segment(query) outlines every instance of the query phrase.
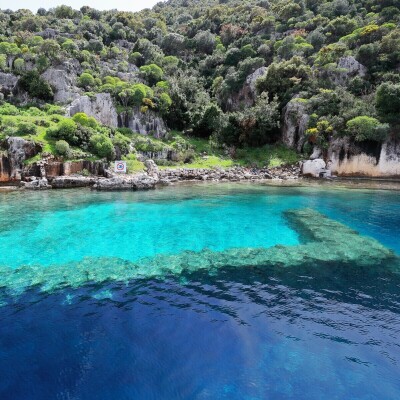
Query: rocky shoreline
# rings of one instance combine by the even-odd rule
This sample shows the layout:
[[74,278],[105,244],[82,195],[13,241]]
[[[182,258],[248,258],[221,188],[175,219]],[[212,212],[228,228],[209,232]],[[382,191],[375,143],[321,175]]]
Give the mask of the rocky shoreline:
[[71,188],[89,187],[99,191],[150,190],[160,186],[164,186],[181,182],[237,182],[246,181],[250,182],[270,180],[298,180],[300,177],[300,166],[289,166],[269,169],[265,168],[259,169],[254,168],[236,167],[225,169],[196,169],[188,168],[166,169],[159,169],[151,159],[145,162],[146,167],[146,171],[142,173],[122,175],[113,173],[109,171],[105,171],[105,177],[95,176],[83,176],[78,174],[65,176],[57,176],[49,179],[45,178],[33,178],[28,181],[22,181],[19,186],[24,189],[33,190],[62,189]]

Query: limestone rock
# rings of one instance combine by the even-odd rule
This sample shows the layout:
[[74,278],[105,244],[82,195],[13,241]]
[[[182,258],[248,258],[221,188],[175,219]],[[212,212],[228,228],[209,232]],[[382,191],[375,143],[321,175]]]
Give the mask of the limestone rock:
[[118,115],[110,94],[108,93],[100,93],[91,98],[86,95],[81,96],[74,100],[70,105],[67,110],[67,116],[71,116],[71,117],[77,113],[81,112],[85,113],[89,116],[93,117],[101,123],[110,127],[118,127]]
[[50,184],[49,186],[48,180],[45,178],[37,178],[27,182],[21,182],[21,187],[22,187],[28,190],[48,190],[53,188]]
[[333,173],[339,176],[354,176],[377,177],[385,177],[396,178],[400,177],[400,140],[393,136],[382,143],[367,141],[357,143],[352,141],[348,138],[339,138],[334,140],[330,145],[328,151],[329,167]]
[[70,176],[59,176],[52,179],[51,184],[54,189],[74,188],[83,187],[88,187],[92,186],[97,182],[98,178],[94,177],[87,177],[76,175]]
[[154,177],[158,177],[159,170],[157,165],[156,164],[153,160],[146,160],[145,163],[145,167],[148,175]]
[[61,67],[57,68],[50,68],[43,73],[42,76],[50,85],[54,90],[54,101],[65,104],[69,103],[75,99],[79,97],[79,91],[76,85],[76,75],[71,72],[72,71],[67,71]]
[[324,160],[320,159],[316,159],[314,160],[308,160],[303,163],[302,168],[302,174],[305,176],[316,177],[320,177],[322,173],[326,173],[326,164]]
[[13,93],[16,88],[18,81],[18,77],[10,73],[6,73],[0,72],[0,92],[7,94]]
[[356,60],[353,56],[347,56],[339,59],[338,64],[338,68],[346,70],[347,75],[364,77],[367,73],[367,68]]
[[5,181],[4,177],[8,175],[8,180],[21,180],[21,177],[24,161],[35,156],[42,151],[42,146],[34,141],[29,141],[19,137],[7,137],[3,143],[3,146],[6,150],[6,155],[1,157],[1,167],[0,174],[3,178],[0,177],[1,180]]
[[307,102],[302,99],[294,98],[289,102],[284,109],[284,116],[283,131],[282,140],[288,147],[298,149],[296,150],[301,151],[306,140],[306,136],[305,135],[309,120],[309,117],[307,109]]
[[148,111],[143,113],[137,108],[133,108],[130,112],[126,112],[122,113],[118,116],[118,127],[126,127],[131,129],[135,132],[144,135],[149,135],[153,136],[157,138],[161,138],[165,136],[167,132],[167,129],[164,121],[157,114],[152,111]]
[[158,179],[151,177],[146,174],[138,174],[136,175],[120,177],[115,177],[107,179],[101,179],[94,185],[94,189],[101,191],[110,191],[133,190],[145,190],[154,189],[159,182]]

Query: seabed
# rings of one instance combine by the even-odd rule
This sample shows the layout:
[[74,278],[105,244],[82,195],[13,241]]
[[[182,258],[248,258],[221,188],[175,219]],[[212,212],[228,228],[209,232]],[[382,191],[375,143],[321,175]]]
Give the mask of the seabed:
[[325,266],[334,265],[368,268],[388,268],[393,272],[400,271],[400,262],[395,253],[374,239],[360,235],[358,232],[311,209],[285,210],[284,216],[292,228],[298,232],[301,244],[296,246],[277,245],[269,248],[238,248],[217,252],[206,249],[200,252],[186,251],[176,255],[161,255],[132,262],[117,258],[85,258],[79,262],[73,262],[62,265],[40,266],[24,266],[14,269],[4,266],[0,268],[1,279],[0,288],[6,296],[17,296],[32,288],[48,293],[67,288],[77,288],[93,284],[99,284],[109,281],[130,283],[133,279],[152,278],[160,278],[203,270],[212,275],[222,268],[259,268],[261,272],[271,268],[321,268]]

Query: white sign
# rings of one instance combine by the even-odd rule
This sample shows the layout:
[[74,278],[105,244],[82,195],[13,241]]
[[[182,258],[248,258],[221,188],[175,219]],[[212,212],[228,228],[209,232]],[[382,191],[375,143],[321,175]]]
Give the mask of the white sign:
[[125,161],[116,161],[115,164],[115,172],[120,173],[126,173],[127,171],[127,165]]

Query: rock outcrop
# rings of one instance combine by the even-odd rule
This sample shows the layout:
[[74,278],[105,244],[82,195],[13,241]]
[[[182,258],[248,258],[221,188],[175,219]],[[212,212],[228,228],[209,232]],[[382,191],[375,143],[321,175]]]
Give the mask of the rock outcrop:
[[282,139],[284,144],[301,152],[306,141],[306,135],[305,135],[309,120],[309,117],[307,109],[307,101],[299,98],[294,98],[288,103],[284,109],[284,121],[282,133]]
[[0,72],[0,90],[4,95],[8,95],[14,92],[17,86],[18,81],[18,77],[14,75],[13,74]]
[[267,67],[261,67],[247,77],[245,82],[243,86],[238,93],[234,94],[227,100],[226,104],[226,108],[231,111],[236,111],[243,107],[250,107],[254,105],[257,95],[256,83],[258,79],[264,75],[267,70]]
[[8,137],[2,142],[0,147],[4,148],[3,154],[0,153],[0,182],[16,181],[20,181],[23,171],[24,165],[24,161],[33,157],[42,151],[42,146],[39,144],[33,141],[26,140],[20,137]]
[[59,103],[66,104],[70,103],[75,99],[79,98],[79,90],[76,86],[76,75],[69,69],[67,69],[61,66],[57,68],[50,68],[43,73],[42,77],[50,84],[54,91],[54,101]]
[[147,190],[154,189],[159,182],[157,178],[152,177],[147,174],[138,174],[136,175],[118,176],[107,179],[101,179],[94,185],[94,189],[101,191],[119,191],[128,190],[126,191]]
[[149,135],[153,136],[157,138],[161,138],[165,136],[167,132],[167,129],[164,121],[157,114],[152,111],[148,111],[143,114],[138,108],[134,108],[130,111],[121,113],[118,117],[118,127],[126,127],[131,129],[135,132],[144,135]]
[[378,177],[382,178],[387,177],[400,177],[400,139],[391,138],[383,143],[368,141],[357,143],[353,142],[347,138],[340,138],[331,143],[328,153],[328,168],[335,174],[339,176],[353,176]]
[[345,84],[351,78],[358,76],[362,78],[366,76],[368,70],[365,66],[360,63],[352,56],[347,56],[339,59],[337,66],[338,70],[333,78],[336,84],[341,84],[341,85]]
[[75,188],[92,186],[96,183],[99,178],[97,177],[86,177],[78,175],[73,175],[69,176],[60,176],[56,177],[51,180],[51,184],[52,188],[57,189]]
[[97,120],[103,124],[114,128],[118,127],[118,115],[116,109],[114,105],[111,97],[109,93],[100,93],[93,96],[92,98],[86,95],[81,96],[74,100],[67,109],[66,115],[71,117],[77,113],[83,112],[89,116],[93,117]]

